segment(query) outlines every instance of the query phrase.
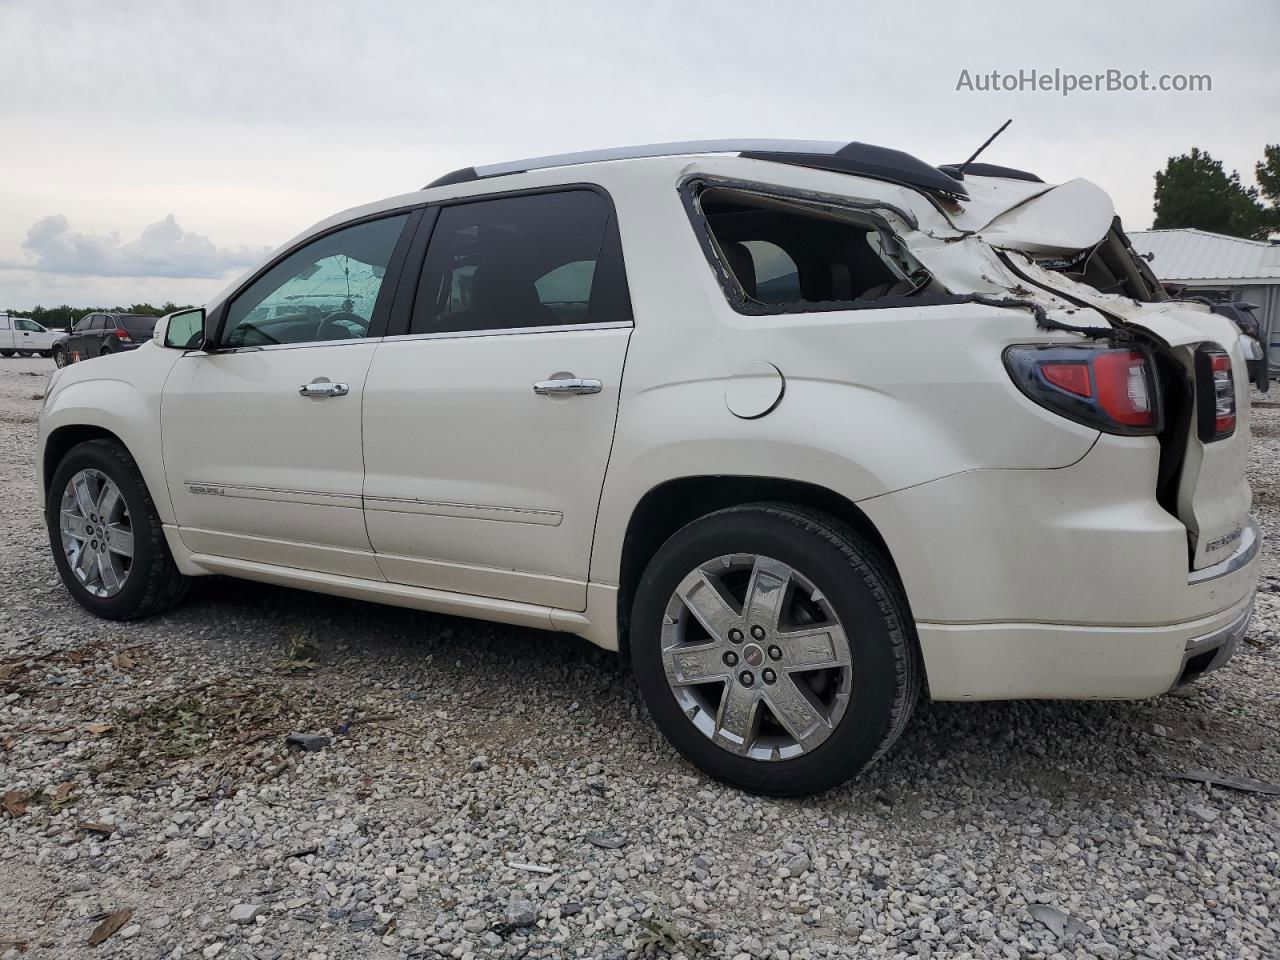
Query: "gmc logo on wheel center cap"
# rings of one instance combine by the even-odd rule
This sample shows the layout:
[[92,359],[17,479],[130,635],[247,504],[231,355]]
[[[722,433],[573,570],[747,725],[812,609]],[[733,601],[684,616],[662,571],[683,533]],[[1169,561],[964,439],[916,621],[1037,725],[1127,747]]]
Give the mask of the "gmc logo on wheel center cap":
[[743,650],[743,659],[748,666],[756,667],[760,665],[764,662],[765,657],[763,649],[755,644],[748,644]]

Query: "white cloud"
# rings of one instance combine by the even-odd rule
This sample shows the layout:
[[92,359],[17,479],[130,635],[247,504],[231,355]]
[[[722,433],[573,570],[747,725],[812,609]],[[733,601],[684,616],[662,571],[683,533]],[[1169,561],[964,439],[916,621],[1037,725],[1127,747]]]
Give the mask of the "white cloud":
[[219,248],[205,235],[184,231],[172,214],[144,228],[136,239],[124,240],[119,233],[102,234],[73,231],[65,215],[46,216],[31,226],[21,246],[27,260],[2,262],[0,268],[79,276],[114,277],[221,278],[230,271],[250,266],[265,255],[267,248]]

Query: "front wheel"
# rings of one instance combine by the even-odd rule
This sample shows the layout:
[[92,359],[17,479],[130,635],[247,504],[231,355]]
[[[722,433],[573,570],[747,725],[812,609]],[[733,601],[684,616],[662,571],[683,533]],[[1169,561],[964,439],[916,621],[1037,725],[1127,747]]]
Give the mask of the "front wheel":
[[55,348],[52,352],[56,367],[61,368],[66,366],[68,362],[66,351],[62,348]]
[[778,796],[811,794],[845,782],[885,752],[902,732],[919,694],[922,672],[914,632],[896,577],[875,549],[848,527],[826,514],[782,504],[754,504],[722,510],[695,521],[674,534],[650,561],[637,591],[631,626],[631,656],[643,697],[658,726],[680,752],[711,776],[750,791]]
[[125,620],[146,617],[175,605],[185,594],[189,580],[179,572],[170,553],[156,509],[135,461],[123,447],[112,440],[94,440],[75,445],[59,464],[51,481],[47,507],[47,525],[56,566],[71,595],[88,610],[107,619]]

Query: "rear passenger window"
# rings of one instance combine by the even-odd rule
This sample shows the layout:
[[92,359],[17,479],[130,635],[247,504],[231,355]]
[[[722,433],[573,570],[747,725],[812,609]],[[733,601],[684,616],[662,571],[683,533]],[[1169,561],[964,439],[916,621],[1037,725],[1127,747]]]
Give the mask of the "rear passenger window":
[[608,202],[595,191],[573,190],[455,204],[441,208],[430,242],[419,285],[411,328],[413,334],[515,329],[631,320],[616,230]]
[[696,195],[696,206],[713,238],[713,251],[734,278],[734,302],[756,307],[756,312],[838,309],[884,301],[886,306],[923,294],[946,292],[885,226],[856,211],[739,190],[711,187]]

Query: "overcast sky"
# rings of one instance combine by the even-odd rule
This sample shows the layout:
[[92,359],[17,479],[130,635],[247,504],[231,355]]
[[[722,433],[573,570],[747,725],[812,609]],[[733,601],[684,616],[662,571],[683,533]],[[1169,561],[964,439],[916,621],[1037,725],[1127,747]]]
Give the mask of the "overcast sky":
[[[1157,5],[1078,1],[1054,4],[790,2],[504,3],[365,2],[73,3],[0,0],[0,307],[205,300],[260,256],[311,223],[348,206],[412,189],[457,166],[618,144],[725,137],[773,137],[864,141],[904,149],[935,164],[962,160],[1008,116],[1015,122],[983,159],[1036,171],[1048,181],[1085,176],[1108,189],[1129,229],[1150,226],[1153,172],[1193,145],[1206,149],[1249,182],[1265,143],[1280,141],[1280,1],[1213,3],[1173,0]],[[1042,70],[1210,74],[1211,93],[991,93],[956,91],[961,74]]]

